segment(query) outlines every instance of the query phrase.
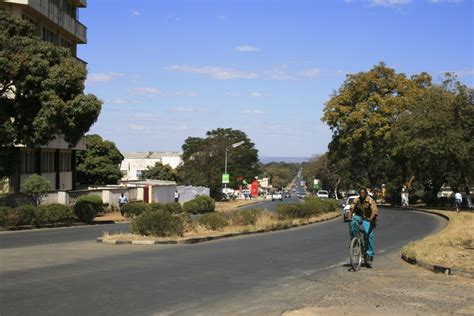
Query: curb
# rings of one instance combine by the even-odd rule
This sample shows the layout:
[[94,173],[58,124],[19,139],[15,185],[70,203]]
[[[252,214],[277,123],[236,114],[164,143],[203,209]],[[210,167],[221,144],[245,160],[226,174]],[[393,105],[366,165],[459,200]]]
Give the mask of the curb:
[[122,245],[143,245],[166,244],[194,244],[201,243],[209,241],[222,239],[235,237],[247,235],[251,235],[265,233],[290,229],[309,225],[323,222],[335,219],[341,216],[340,213],[336,215],[329,218],[317,220],[305,223],[288,225],[288,226],[270,228],[266,229],[262,229],[254,231],[244,231],[236,233],[231,233],[222,235],[205,237],[191,238],[179,240],[105,240],[101,237],[96,238],[96,242],[105,244]]
[[412,265],[415,265],[426,269],[431,271],[435,273],[442,273],[446,275],[456,275],[464,277],[473,278],[474,280],[474,272],[467,271],[448,267],[437,265],[432,264],[417,260],[406,255],[402,253],[401,258],[403,260],[408,263]]
[[[401,255],[401,259],[409,264],[418,266],[426,269],[431,271],[435,273],[442,273],[446,275],[456,275],[469,278],[474,278],[474,272],[453,268],[433,264],[420,261],[415,258],[410,257],[403,253]],[[411,207],[391,206],[400,209],[410,210],[429,214],[433,214],[441,217],[449,221],[450,217],[435,210],[425,210]]]

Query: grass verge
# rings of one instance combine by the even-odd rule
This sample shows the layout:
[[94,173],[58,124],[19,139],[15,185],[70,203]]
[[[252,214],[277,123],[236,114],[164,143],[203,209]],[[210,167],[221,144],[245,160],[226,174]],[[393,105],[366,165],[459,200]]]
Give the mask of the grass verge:
[[456,213],[447,211],[433,210],[449,217],[449,221],[446,227],[438,233],[420,240],[410,243],[402,249],[402,253],[411,258],[428,263],[469,271],[474,271],[474,213]]
[[223,202],[216,202],[215,205],[216,208],[215,211],[222,212],[228,212],[233,210],[237,208],[258,203],[262,201],[261,199],[246,199],[248,200],[242,199],[237,199],[239,200],[235,200]]

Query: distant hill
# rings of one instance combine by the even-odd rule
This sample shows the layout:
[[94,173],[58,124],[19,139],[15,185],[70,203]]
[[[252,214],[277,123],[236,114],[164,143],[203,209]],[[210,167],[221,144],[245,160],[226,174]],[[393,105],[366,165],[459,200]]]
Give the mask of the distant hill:
[[261,156],[263,157],[258,157],[260,158],[260,162],[264,163],[264,164],[272,162],[277,162],[296,163],[300,163],[305,162],[310,160],[310,158],[308,157],[279,157]]

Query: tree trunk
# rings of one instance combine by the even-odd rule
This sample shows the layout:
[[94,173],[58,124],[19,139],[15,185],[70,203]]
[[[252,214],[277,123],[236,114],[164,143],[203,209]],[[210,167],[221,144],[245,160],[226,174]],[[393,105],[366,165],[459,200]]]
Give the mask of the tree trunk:
[[403,202],[403,197],[402,200],[402,204],[404,204],[404,206],[409,206],[409,198],[410,192],[411,190],[416,177],[413,174],[405,183],[404,185],[405,189],[406,189],[404,193],[405,195],[406,203]]
[[464,178],[463,176],[464,182],[464,187],[466,196],[466,200],[468,208],[469,209],[473,208],[472,207],[472,202],[471,198],[470,193],[469,181],[466,176]]
[[341,181],[340,177],[336,182],[334,187],[335,195],[335,199],[338,200],[338,187]]

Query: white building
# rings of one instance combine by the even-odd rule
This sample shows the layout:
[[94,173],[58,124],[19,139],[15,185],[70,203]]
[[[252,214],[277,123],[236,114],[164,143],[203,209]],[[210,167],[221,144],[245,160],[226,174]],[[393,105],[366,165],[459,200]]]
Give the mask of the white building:
[[153,167],[157,162],[161,163],[164,165],[168,165],[174,169],[178,167],[182,162],[181,153],[177,152],[130,152],[128,153],[123,153],[124,159],[121,164],[120,169],[123,175],[122,180],[139,180],[142,173],[145,170],[149,167]]

